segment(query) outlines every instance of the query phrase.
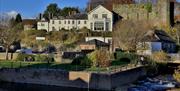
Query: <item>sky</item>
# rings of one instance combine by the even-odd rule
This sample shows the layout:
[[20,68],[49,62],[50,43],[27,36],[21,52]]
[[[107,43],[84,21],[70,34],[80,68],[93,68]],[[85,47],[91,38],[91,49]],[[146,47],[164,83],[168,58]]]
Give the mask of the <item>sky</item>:
[[7,13],[9,15],[13,15],[19,13],[21,14],[23,18],[33,18],[39,14],[39,13],[43,13],[43,12],[50,3],[57,3],[60,8],[62,8],[66,6],[80,7],[79,8],[81,9],[86,7],[87,3],[88,0],[0,0],[0,14],[5,13]]
[[[43,13],[43,12],[50,3],[57,3],[60,8],[62,8],[66,6],[72,6],[81,8],[81,9],[86,7],[87,3],[88,0],[0,0],[0,14],[5,13],[9,15],[17,15],[15,14],[19,13],[21,14],[23,18],[33,18],[37,16],[38,16],[39,13]],[[180,3],[180,0],[176,0],[179,1]]]

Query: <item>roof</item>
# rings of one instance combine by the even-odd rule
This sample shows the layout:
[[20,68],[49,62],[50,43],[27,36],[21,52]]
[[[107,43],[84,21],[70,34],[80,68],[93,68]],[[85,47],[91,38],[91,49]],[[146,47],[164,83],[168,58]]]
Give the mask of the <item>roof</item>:
[[100,7],[103,7],[104,8],[110,12],[112,12],[112,11],[108,9],[101,5],[98,5],[98,6],[89,12],[89,14],[94,11]]
[[35,19],[25,19],[21,22],[25,25],[33,25],[37,24],[37,20]]
[[142,41],[147,42],[163,42],[176,43],[174,41],[165,31],[161,30],[153,30],[155,31],[151,30],[147,32],[143,38]]
[[99,40],[95,39],[88,41],[82,44],[86,44],[99,46],[109,46],[109,44]]
[[82,14],[79,13],[65,17],[65,19],[88,19],[88,15],[86,14]]

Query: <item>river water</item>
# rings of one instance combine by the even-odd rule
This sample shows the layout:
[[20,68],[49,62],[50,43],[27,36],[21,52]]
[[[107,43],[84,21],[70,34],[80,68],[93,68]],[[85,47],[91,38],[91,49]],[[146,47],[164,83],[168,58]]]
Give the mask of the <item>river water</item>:
[[[89,91],[87,90],[89,89],[78,88],[64,87],[50,86],[39,85],[31,84],[23,84],[13,83],[1,82],[0,85],[0,91]],[[103,90],[88,90],[90,91],[101,91]]]
[[[120,88],[122,90],[116,89],[116,91],[166,91],[167,89],[174,88],[179,84],[174,80],[172,75],[159,75],[161,76],[157,76],[152,78],[148,78],[148,77],[138,81],[135,83],[128,86],[126,87],[129,87],[125,90],[124,88],[123,90]],[[0,91],[89,91],[87,90],[89,89],[75,88],[65,87],[49,86],[40,85],[30,84],[23,84],[13,83],[1,82],[0,85]],[[90,91],[102,91],[104,90],[88,90]]]

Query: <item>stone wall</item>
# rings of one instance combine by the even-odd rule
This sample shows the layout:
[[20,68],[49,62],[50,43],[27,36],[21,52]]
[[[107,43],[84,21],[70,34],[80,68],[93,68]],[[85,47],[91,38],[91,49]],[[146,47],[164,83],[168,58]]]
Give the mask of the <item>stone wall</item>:
[[80,72],[68,72],[60,70],[40,69],[1,69],[0,72],[0,80],[4,81],[22,83],[29,83],[34,84],[49,85],[62,86],[69,87],[86,88],[90,87],[92,89],[111,90],[116,88],[119,86],[126,84],[131,83],[135,81],[140,77],[146,75],[146,73],[143,67],[139,67],[139,68],[132,69],[125,71],[114,73],[98,73]]
[[148,4],[122,4],[124,5],[120,4],[114,4],[113,7],[113,11],[119,15],[125,20],[129,19],[132,20],[150,20],[156,22],[154,23],[158,22],[159,24],[168,25],[170,24],[170,4],[169,0],[158,0],[158,3],[157,4],[153,4],[152,7],[152,11],[150,12],[149,13],[147,8],[146,8]]
[[[12,55],[12,59],[15,60],[17,58],[18,54],[19,53],[13,53],[13,55],[10,54],[12,53],[8,53],[8,56],[10,60]],[[0,53],[0,60],[4,60],[6,55],[6,53]]]

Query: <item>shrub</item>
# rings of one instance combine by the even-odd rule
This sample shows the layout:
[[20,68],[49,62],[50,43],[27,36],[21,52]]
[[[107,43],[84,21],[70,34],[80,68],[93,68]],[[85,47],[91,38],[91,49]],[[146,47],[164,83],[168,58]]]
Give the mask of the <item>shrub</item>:
[[171,59],[170,58],[168,55],[166,55],[168,54],[162,51],[158,51],[160,52],[156,52],[151,55],[151,59],[154,61],[159,62],[166,62]]
[[180,82],[180,65],[176,71],[175,69],[175,74],[174,72],[173,76],[178,82]]
[[20,53],[20,55],[19,53],[16,59],[16,61],[35,61],[35,56],[33,55],[28,54],[24,54]]
[[16,59],[18,61],[32,61],[45,62],[54,62],[54,58],[52,58],[46,55],[36,55],[24,54],[20,53],[20,55],[19,53]]
[[139,56],[133,53],[117,52],[116,54],[116,58],[120,61],[131,63],[137,63],[139,60]]
[[71,64],[74,65],[88,66],[91,66],[92,64],[91,60],[86,56],[80,56],[76,58],[75,58]]
[[96,50],[88,55],[88,57],[92,62],[92,66],[97,67],[97,66],[102,67],[106,67],[110,66],[111,62],[110,61],[110,56],[111,56],[109,52],[108,51],[104,49],[99,49],[101,50]]

